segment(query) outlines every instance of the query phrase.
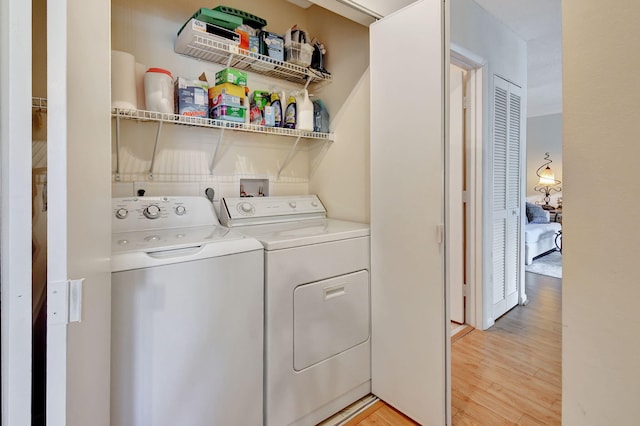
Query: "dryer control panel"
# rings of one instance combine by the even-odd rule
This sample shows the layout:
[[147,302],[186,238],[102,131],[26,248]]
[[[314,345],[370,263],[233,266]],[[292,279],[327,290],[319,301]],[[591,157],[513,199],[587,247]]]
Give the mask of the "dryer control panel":
[[223,225],[228,227],[250,225],[273,223],[311,219],[326,218],[326,209],[316,194],[296,196],[244,197],[222,198],[220,209],[220,220]]

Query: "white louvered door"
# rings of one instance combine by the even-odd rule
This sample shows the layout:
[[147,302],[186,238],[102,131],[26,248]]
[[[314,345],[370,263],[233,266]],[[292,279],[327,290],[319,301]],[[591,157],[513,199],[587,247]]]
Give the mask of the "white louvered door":
[[494,116],[493,139],[493,249],[492,254],[493,258],[492,279],[493,298],[492,317],[496,319],[515,306],[518,302],[519,288],[520,284],[521,198],[522,177],[521,172],[521,123],[522,97],[520,88],[496,76],[494,76]]

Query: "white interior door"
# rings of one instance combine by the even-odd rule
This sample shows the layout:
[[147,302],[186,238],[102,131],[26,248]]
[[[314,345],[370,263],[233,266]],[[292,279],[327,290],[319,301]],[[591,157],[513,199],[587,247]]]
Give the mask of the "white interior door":
[[[48,237],[47,348],[47,426],[109,425],[110,332],[110,215],[111,211],[110,194],[111,129],[110,108],[110,1],[49,0],[47,9],[48,165]],[[68,278],[85,279],[82,294],[73,293],[81,303],[81,321],[68,324],[65,317],[69,307]]]
[[449,101],[449,133],[447,169],[448,186],[447,187],[448,207],[447,218],[448,223],[447,232],[447,259],[446,276],[449,284],[450,294],[450,320],[461,324],[465,323],[464,288],[464,254],[463,179],[464,175],[463,168],[464,142],[464,85],[463,81],[464,71],[452,64],[450,68]]
[[495,75],[494,80],[494,123],[493,146],[493,277],[492,285],[493,295],[492,317],[496,319],[515,306],[518,302],[521,275],[520,271],[521,211],[521,154],[521,92],[520,88]]
[[[377,22],[370,29],[371,111],[371,211],[372,365],[372,391],[376,395],[423,425],[444,425],[447,421],[446,394],[449,323],[445,301],[443,228],[444,214],[444,182],[445,90],[449,72],[448,61],[448,38],[444,24],[448,15],[448,3],[437,0],[423,0]],[[407,47],[407,29],[411,29],[411,48]]]

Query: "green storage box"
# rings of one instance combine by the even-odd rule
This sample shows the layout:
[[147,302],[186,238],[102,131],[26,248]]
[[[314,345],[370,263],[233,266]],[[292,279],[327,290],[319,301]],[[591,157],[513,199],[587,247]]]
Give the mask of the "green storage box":
[[237,70],[232,68],[225,68],[215,74],[215,85],[226,83],[234,84],[240,86],[247,86],[247,73],[242,71]]
[[[243,24],[242,18],[219,11],[205,8],[199,8],[187,22],[187,24],[191,18],[225,28],[233,31],[239,26]],[[181,29],[179,33],[183,30]]]
[[210,110],[210,118],[243,123],[245,122],[246,112],[246,108],[241,106],[222,105],[218,105]]
[[239,17],[242,19],[243,23],[255,29],[259,29],[264,27],[267,25],[267,21],[262,18],[247,12],[234,8],[227,6],[220,5],[212,9],[214,10],[226,13],[227,14]]

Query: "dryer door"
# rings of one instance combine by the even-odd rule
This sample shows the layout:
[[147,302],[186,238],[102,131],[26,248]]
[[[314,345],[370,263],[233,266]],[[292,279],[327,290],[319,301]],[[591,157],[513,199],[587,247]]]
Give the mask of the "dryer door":
[[294,291],[294,370],[299,371],[368,341],[370,332],[369,291],[369,275],[367,270],[357,272],[299,286]]

